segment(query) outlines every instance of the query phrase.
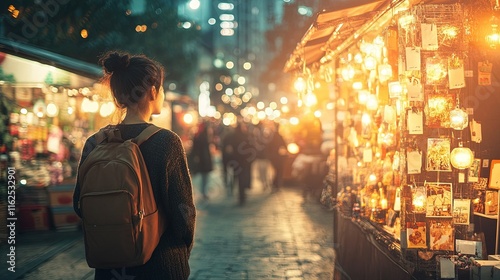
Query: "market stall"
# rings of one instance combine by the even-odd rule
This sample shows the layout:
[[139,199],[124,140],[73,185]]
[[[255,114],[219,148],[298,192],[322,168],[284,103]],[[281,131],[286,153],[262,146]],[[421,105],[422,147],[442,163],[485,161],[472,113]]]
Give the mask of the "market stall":
[[[383,273],[403,275],[401,279],[409,278],[424,279],[454,278],[462,268],[472,276],[477,265],[472,259],[485,259],[499,253],[498,188],[500,150],[496,144],[500,139],[497,126],[499,100],[494,93],[498,90],[498,12],[500,8],[498,3],[486,1],[377,1],[343,10],[322,11],[297,46],[285,67],[285,72],[290,72],[314,85],[315,80],[330,81],[335,108],[330,112],[335,115],[336,148],[335,179],[331,184],[339,209],[335,218],[336,240],[339,244],[338,259],[339,268],[355,279],[374,279],[369,276],[380,275],[379,279],[389,279]],[[353,262],[371,263],[366,275],[354,268]],[[315,92],[312,87],[297,95],[302,96]]]

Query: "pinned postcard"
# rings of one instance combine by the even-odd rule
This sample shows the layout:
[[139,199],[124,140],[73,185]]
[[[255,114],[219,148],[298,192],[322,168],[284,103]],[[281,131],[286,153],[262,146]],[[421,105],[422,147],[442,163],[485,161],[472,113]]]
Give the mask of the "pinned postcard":
[[437,50],[438,48],[438,37],[437,28],[436,24],[429,24],[423,23],[421,24],[422,44],[422,49],[427,50]]
[[466,225],[470,224],[470,210],[471,200],[469,199],[454,199],[453,204],[453,220],[454,224],[461,224]]
[[423,134],[423,111],[408,110],[407,126],[409,131],[409,134]]
[[407,159],[408,169],[407,173],[410,174],[419,174],[421,173],[422,165],[422,153],[419,151],[411,151],[407,153]]
[[448,68],[448,74],[449,88],[451,89],[464,88],[465,86],[465,76],[464,65],[463,60],[456,57],[454,57],[449,59]]
[[416,47],[406,47],[406,69],[407,71],[420,70],[421,68],[421,59],[420,48]]
[[491,63],[487,61],[483,62],[478,62],[478,85],[491,85],[491,83],[492,63]]

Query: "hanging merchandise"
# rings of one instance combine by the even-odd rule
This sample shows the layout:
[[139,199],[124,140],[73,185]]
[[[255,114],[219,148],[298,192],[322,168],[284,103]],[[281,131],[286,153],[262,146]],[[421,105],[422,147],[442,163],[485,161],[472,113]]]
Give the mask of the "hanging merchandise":
[[427,238],[426,229],[426,223],[424,222],[407,222],[407,237],[406,235],[407,240],[408,248],[427,248],[427,243],[426,236]]
[[483,62],[478,62],[478,85],[487,86],[491,85],[491,81],[492,63],[488,62],[489,61],[485,61]]
[[433,93],[428,95],[425,110],[426,122],[426,126],[432,128],[448,128],[450,124],[450,112],[455,106],[455,96],[445,91],[441,93]]
[[406,70],[409,71],[414,71],[414,70],[418,71],[421,69],[420,54],[420,48],[414,47],[407,47],[406,50]]
[[446,138],[428,138],[427,155],[427,166],[426,171],[451,171],[450,156],[450,145],[451,147],[450,139]]
[[446,80],[448,72],[448,59],[437,56],[433,57],[427,57],[425,60],[426,65],[425,69],[426,75],[425,77],[426,85],[441,86],[446,84],[447,80]]
[[423,134],[423,113],[422,111],[415,108],[415,109],[408,110],[407,123],[409,134]]
[[406,86],[407,89],[408,101],[415,101],[419,102],[424,101],[423,89],[419,79],[415,77],[411,77],[409,84],[408,82]]
[[429,246],[431,250],[450,251],[454,251],[454,228],[452,224],[452,219],[428,219],[429,237]]
[[409,151],[407,154],[408,174],[419,174],[421,173],[422,165],[422,155],[421,151],[417,150],[413,150],[415,151]]
[[426,201],[426,217],[452,217],[452,202],[453,198],[452,191],[452,183],[432,182],[427,182],[425,185],[427,198]]
[[461,224],[466,225],[470,224],[470,210],[471,200],[469,199],[454,199],[453,202],[453,223],[456,224]]
[[472,121],[471,119],[470,125],[471,141],[475,142],[476,143],[481,143],[482,139],[481,123],[477,122],[473,119]]
[[389,105],[385,105],[384,108],[384,119],[383,117],[384,122],[390,124],[394,124],[396,121],[396,112],[393,107]]
[[465,87],[465,78],[464,65],[463,60],[454,55],[448,59],[448,74],[449,88],[452,89],[462,88]]
[[421,24],[422,44],[422,49],[425,50],[437,50],[438,48],[438,41],[437,28],[436,24],[429,24],[423,23]]
[[411,210],[412,214],[425,213],[426,213],[426,190],[425,186],[413,186],[412,189],[412,205]]

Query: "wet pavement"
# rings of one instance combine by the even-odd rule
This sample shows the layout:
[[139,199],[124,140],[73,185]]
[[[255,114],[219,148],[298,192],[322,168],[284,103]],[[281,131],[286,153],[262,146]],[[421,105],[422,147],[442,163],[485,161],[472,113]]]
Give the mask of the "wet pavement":
[[[333,279],[335,254],[333,243],[333,212],[325,210],[316,199],[309,198],[305,200],[300,189],[295,186],[285,186],[278,193],[263,189],[256,178],[251,189],[247,191],[247,203],[243,206],[239,206],[235,197],[229,197],[223,187],[217,169],[212,175],[209,190],[210,200],[202,200],[196,191],[197,221],[195,243],[190,259],[191,273],[190,280],[213,279]],[[5,260],[8,253],[6,244],[0,246],[2,261],[0,279],[51,279],[93,279],[93,270],[87,266],[84,255],[83,239],[80,231],[47,231],[19,234],[16,238],[16,272],[8,272]],[[196,187],[199,180],[195,175],[193,182]]]

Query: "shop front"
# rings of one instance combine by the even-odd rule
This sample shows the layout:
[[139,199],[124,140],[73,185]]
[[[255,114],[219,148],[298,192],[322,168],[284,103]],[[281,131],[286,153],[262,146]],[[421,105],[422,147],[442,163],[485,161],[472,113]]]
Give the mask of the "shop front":
[[[313,85],[319,80],[330,84],[336,137],[335,149],[335,164],[331,165],[336,180],[330,181],[337,203],[334,224],[338,271],[354,279],[397,279],[431,279],[466,277],[476,280],[478,268],[490,269],[493,275],[499,250],[499,232],[498,183],[500,155],[498,125],[500,99],[496,93],[499,89],[498,20],[500,5],[492,1],[375,1],[348,9],[319,12],[287,62],[284,70]],[[312,87],[296,93],[301,96],[315,92]],[[366,264],[366,269],[359,269],[361,263]]]

